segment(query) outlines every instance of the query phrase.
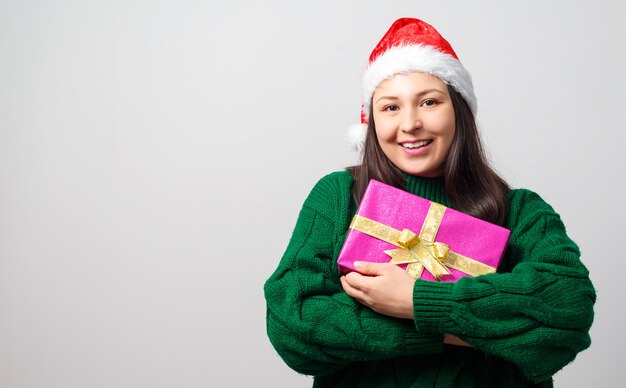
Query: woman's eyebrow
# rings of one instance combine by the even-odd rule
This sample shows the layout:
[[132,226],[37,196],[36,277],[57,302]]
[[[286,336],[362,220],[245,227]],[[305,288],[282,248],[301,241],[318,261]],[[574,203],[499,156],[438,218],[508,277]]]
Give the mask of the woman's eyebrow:
[[379,101],[384,99],[389,100],[398,100],[399,98],[400,97],[392,96],[382,96],[375,101],[375,102],[379,102]]
[[[442,94],[446,94],[442,90],[436,88],[424,90],[415,95],[416,97],[420,97],[424,95],[432,92],[436,92]],[[399,97],[395,96],[381,96],[374,102],[376,103],[380,101],[381,100],[385,99],[394,101],[399,99]]]

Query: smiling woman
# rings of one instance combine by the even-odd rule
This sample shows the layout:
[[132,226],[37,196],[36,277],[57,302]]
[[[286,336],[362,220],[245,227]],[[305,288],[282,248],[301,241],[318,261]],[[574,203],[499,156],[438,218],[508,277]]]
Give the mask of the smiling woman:
[[[354,139],[363,159],[359,165],[323,177],[312,190],[302,208],[293,236],[277,269],[264,285],[267,304],[267,329],[270,340],[285,362],[298,372],[315,376],[315,386],[404,387],[413,386],[552,387],[552,376],[590,345],[589,329],[593,318],[595,291],[576,245],[568,236],[558,214],[533,191],[512,188],[490,168],[484,155],[475,122],[476,104],[471,79],[447,41],[434,28],[418,19],[397,20],[372,52],[363,83],[364,96],[361,123]],[[336,262],[356,211],[371,178],[510,229],[509,244],[496,273],[460,278],[457,282],[416,279],[395,264],[359,262],[367,257],[353,257],[355,271],[340,275]],[[415,214],[404,209],[406,217],[416,218]]]

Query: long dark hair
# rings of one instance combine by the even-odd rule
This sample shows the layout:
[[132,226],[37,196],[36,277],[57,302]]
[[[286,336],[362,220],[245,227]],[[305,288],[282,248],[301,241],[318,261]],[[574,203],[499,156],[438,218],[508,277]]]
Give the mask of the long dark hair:
[[[444,166],[444,173],[446,196],[457,210],[496,224],[503,225],[508,211],[509,203],[506,195],[511,187],[489,166],[479,136],[474,116],[462,96],[452,87],[448,85],[448,89],[454,109],[456,130],[450,150]],[[373,115],[370,108],[367,132],[362,154],[362,164],[346,168],[354,178],[352,193],[354,200],[359,204],[370,179],[375,179],[398,188],[405,188],[403,172],[390,161],[384,153],[377,139]]]

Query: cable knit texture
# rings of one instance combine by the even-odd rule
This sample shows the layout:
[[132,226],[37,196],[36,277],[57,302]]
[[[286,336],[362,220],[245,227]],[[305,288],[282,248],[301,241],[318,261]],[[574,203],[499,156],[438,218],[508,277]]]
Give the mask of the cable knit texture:
[[[314,386],[403,387],[534,387],[552,387],[552,375],[574,359],[575,355],[590,345],[589,329],[592,323],[595,293],[586,269],[579,260],[579,249],[569,238],[557,213],[536,194],[527,190],[513,190],[509,193],[510,209],[506,225],[512,232],[507,250],[497,273],[473,278],[464,278],[455,283],[442,283],[417,280],[414,289],[414,321],[382,316],[349,297],[340,286],[336,260],[356,209],[350,193],[353,181],[350,173],[343,171],[328,175],[318,182],[304,203],[291,239],[278,268],[265,284],[268,335],[277,352],[290,367],[301,373],[315,376]],[[407,191],[450,207],[445,195],[443,179],[407,176]],[[443,333],[453,334],[471,344],[471,348],[443,344]]]

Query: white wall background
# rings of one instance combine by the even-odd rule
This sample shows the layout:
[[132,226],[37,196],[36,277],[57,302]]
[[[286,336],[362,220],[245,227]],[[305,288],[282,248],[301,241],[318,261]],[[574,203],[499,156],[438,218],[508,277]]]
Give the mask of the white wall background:
[[616,0],[495,2],[347,1],[90,1],[0,0],[0,387],[106,387],[309,386],[311,381],[285,367],[265,336],[265,309],[262,286],[279,261],[305,196],[318,178],[356,161],[343,141],[345,128],[359,119],[361,73],[372,48],[396,17],[411,16],[429,21],[449,40],[475,80],[483,135],[496,168],[514,185],[535,189],[562,214],[571,235],[580,244],[598,292],[592,347],[555,376],[557,387],[617,386],[622,380],[625,316],[622,299],[626,269],[623,252],[625,137],[624,111],[626,27],[622,3]]

